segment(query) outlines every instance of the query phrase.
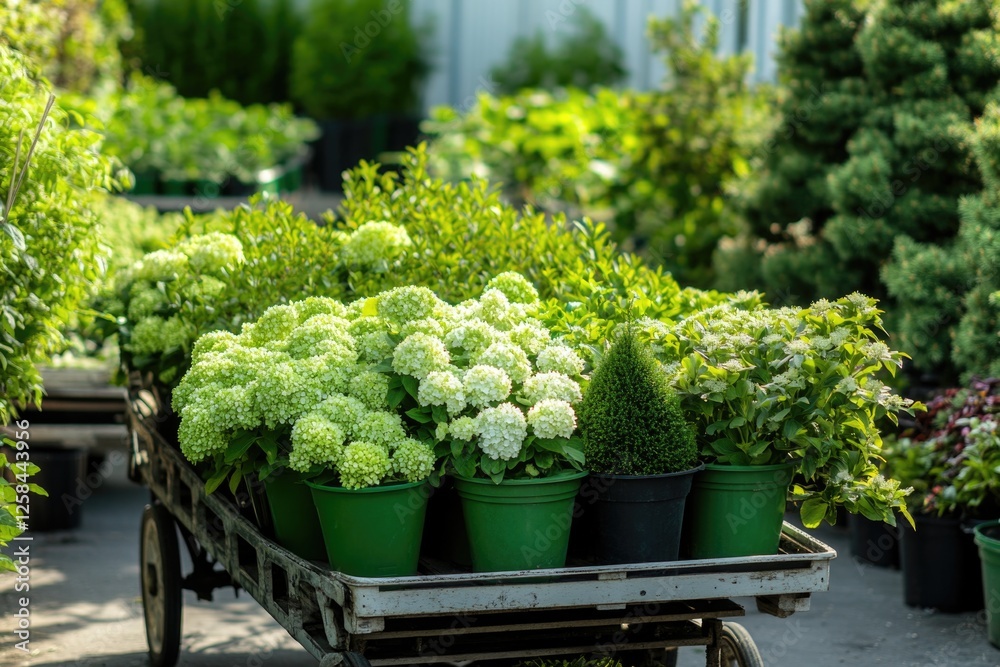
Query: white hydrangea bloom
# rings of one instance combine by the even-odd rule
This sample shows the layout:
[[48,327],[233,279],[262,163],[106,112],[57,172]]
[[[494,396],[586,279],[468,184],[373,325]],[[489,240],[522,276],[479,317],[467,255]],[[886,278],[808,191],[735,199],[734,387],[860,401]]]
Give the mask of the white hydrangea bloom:
[[584,369],[584,361],[573,349],[563,345],[549,345],[538,353],[536,364],[537,369],[541,372],[555,372],[573,377],[581,375]]
[[187,256],[192,270],[201,273],[217,273],[225,269],[231,269],[244,261],[243,247],[238,238],[230,234],[218,232],[213,232],[208,234],[191,237],[177,246],[177,251]]
[[503,342],[496,342],[480,353],[474,356],[475,364],[480,365],[487,365],[502,369],[514,383],[522,383],[531,373],[531,365],[525,352],[519,347],[511,343]]
[[525,380],[522,391],[524,398],[533,405],[545,399],[560,400],[574,404],[582,400],[582,393],[579,385],[575,380],[564,374],[550,371],[531,376]]
[[356,398],[339,393],[334,393],[326,398],[316,406],[314,411],[337,423],[343,427],[348,438],[352,436],[354,427],[368,411],[364,404]]
[[479,413],[476,419],[476,431],[480,438],[479,446],[488,457],[495,460],[509,460],[518,456],[527,433],[527,423],[524,415],[519,408],[510,403],[504,403],[495,408],[488,408]]
[[188,259],[186,255],[175,250],[158,250],[145,255],[133,268],[133,274],[136,279],[154,282],[171,280],[188,272]]
[[483,351],[495,342],[502,339],[501,333],[486,322],[478,319],[472,319],[463,322],[454,327],[445,335],[444,340],[449,349],[460,348],[471,353],[477,353]]
[[539,402],[528,411],[527,421],[537,436],[541,438],[567,438],[571,437],[576,428],[576,415],[571,405],[565,401],[547,399]]
[[505,400],[509,395],[511,390],[511,381],[508,375],[501,369],[492,366],[482,365],[476,365],[468,370],[463,379],[466,401],[475,407],[482,408],[497,402]]
[[513,327],[508,333],[509,340],[518,346],[530,355],[536,355],[550,344],[551,341],[549,332],[540,323],[535,320],[529,320]]
[[449,371],[433,371],[420,381],[417,399],[420,405],[424,406],[445,405],[449,415],[456,415],[462,412],[466,406],[465,390],[462,382],[456,375]]

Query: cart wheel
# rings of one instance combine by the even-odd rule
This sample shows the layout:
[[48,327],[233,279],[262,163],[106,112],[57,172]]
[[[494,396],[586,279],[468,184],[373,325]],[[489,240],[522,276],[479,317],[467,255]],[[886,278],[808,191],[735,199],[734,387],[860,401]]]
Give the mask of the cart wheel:
[[729,667],[764,667],[762,658],[750,634],[742,625],[731,622],[723,622],[721,642],[722,656],[722,665]]
[[140,570],[145,627],[151,667],[173,667],[178,660],[181,636],[182,598],[179,551],[174,519],[160,503],[145,506],[142,518],[140,542]]
[[362,654],[354,652],[344,652],[342,655],[342,660],[341,665],[344,667],[371,667],[370,662]]

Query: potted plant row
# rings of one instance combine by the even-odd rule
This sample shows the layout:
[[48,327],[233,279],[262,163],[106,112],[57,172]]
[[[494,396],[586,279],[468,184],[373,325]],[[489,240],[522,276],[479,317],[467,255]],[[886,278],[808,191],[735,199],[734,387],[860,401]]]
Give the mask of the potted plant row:
[[[974,539],[976,525],[1000,518],[1000,479],[996,472],[1000,462],[1000,436],[997,432],[996,416],[1000,408],[1000,379],[972,380],[968,387],[948,389],[927,403],[927,413],[919,414],[914,426],[906,430],[892,448],[888,463],[903,482],[916,488],[911,503],[915,518],[915,530],[901,530],[901,561],[904,579],[904,597],[907,605],[949,612],[982,610],[984,603],[982,576],[993,559],[989,531]],[[987,558],[981,564],[976,544]],[[993,632],[990,639],[996,642],[997,634]]]
[[308,157],[307,143],[318,136],[318,129],[312,121],[294,116],[289,105],[253,105],[244,107],[217,94],[202,99],[180,97],[170,85],[136,74],[125,90],[112,92],[97,98],[67,95],[64,102],[78,114],[77,120],[93,127],[103,135],[103,152],[119,159],[134,172],[132,194],[196,195],[214,198],[222,194],[245,196],[257,192],[291,192],[301,187],[303,167]]

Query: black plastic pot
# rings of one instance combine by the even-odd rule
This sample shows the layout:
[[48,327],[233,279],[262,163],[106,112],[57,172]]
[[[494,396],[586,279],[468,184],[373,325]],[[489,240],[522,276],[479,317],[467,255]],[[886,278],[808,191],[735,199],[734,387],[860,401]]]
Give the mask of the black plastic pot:
[[900,523],[900,552],[904,583],[904,599],[906,604],[913,607],[937,609],[942,612],[953,613],[979,610],[983,608],[983,591],[980,559],[972,534],[973,526],[964,524],[959,518],[915,515],[916,532],[905,522]]
[[[900,564],[899,543],[899,534],[898,529],[882,522],[873,521],[861,515],[848,515],[847,523],[850,535],[850,550],[853,557],[858,560],[878,567],[899,568]],[[906,522],[901,517],[899,523]]]
[[386,131],[384,119],[351,119],[349,120],[328,120],[320,122],[322,134],[316,145],[316,165],[321,189],[329,191],[342,191],[342,172],[354,167],[362,160],[374,160],[384,148]]
[[415,146],[418,142],[420,135],[420,125],[422,118],[416,115],[393,116],[389,120],[386,150],[391,151],[403,151],[408,147]]
[[593,475],[589,481],[594,494],[592,507],[587,509],[591,516],[596,560],[602,564],[672,561],[678,558],[686,498],[690,492],[694,474],[702,469],[700,465],[696,468],[678,473],[645,476]]
[[[86,480],[86,468],[87,454],[85,449],[42,448],[32,447],[30,451],[32,463],[40,467],[39,472],[31,476],[30,481],[40,486],[48,493],[48,497],[31,494],[29,498],[29,513],[27,524],[31,532],[42,532],[77,529],[81,527],[84,501],[92,491]],[[83,488],[85,492],[78,491],[78,487]]]

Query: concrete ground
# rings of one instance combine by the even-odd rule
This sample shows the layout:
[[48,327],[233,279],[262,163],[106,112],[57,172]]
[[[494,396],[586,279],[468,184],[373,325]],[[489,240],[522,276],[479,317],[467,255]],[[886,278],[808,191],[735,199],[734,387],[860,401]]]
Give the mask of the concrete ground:
[[[30,544],[30,654],[14,648],[17,599],[25,593],[13,593],[14,575],[0,574],[0,665],[7,667],[44,667],[83,666],[131,667],[148,664],[138,582],[138,533],[141,511],[149,492],[127,481],[120,464],[83,504],[83,528],[72,532],[38,534]],[[985,640],[984,619],[977,614],[946,615],[908,608],[903,604],[900,572],[858,565],[848,556],[846,531],[826,527],[815,534],[842,554],[833,563],[830,592],[813,595],[812,609],[783,620],[757,613],[748,601],[748,615],[742,621],[754,637],[768,667],[860,665],[890,665],[898,667],[965,666],[1000,666],[1000,652]],[[179,665],[205,667],[307,666],[317,664],[245,592],[235,599],[231,591],[216,591],[216,602],[198,602],[189,591],[185,599],[182,656]],[[679,667],[704,665],[703,651],[683,649],[680,656]]]

